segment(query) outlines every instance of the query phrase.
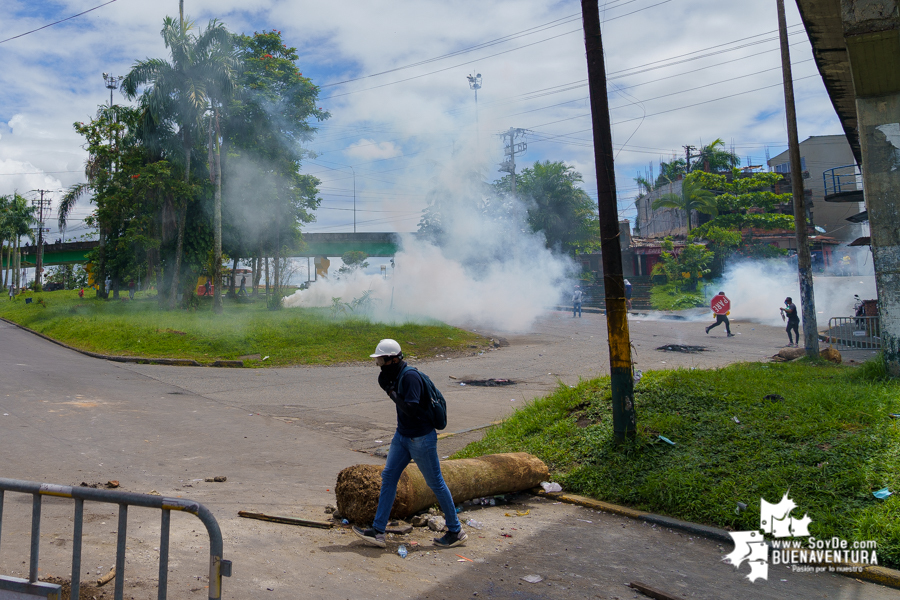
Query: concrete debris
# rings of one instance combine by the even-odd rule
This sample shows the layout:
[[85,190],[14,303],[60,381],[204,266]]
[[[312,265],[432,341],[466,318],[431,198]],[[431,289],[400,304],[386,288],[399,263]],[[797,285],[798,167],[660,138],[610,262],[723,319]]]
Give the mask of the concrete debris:
[[438,532],[442,531],[446,526],[446,522],[444,518],[440,516],[433,516],[428,519],[427,524],[429,529],[433,531]]
[[206,482],[226,482],[228,477],[224,476],[215,476],[213,477],[207,477],[203,480]]

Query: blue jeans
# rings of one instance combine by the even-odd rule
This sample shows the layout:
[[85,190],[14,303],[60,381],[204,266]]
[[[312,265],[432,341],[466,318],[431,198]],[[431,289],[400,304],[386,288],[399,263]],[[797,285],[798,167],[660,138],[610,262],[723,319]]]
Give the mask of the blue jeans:
[[577,316],[576,315],[576,313],[579,317],[581,316],[582,308],[582,302],[574,302],[573,309],[573,317]]
[[437,451],[437,432],[433,430],[428,434],[414,438],[405,437],[396,432],[392,440],[385,467],[383,471],[378,506],[373,524],[374,529],[381,532],[385,531],[396,495],[398,480],[412,458],[423,475],[426,482],[437,498],[441,508],[444,513],[447,526],[450,532],[459,532],[461,527],[451,494],[442,476]]

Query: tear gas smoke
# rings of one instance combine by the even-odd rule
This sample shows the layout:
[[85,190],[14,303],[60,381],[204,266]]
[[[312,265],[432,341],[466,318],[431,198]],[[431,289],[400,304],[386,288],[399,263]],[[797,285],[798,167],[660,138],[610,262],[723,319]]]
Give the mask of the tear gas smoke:
[[542,235],[532,233],[525,221],[524,205],[508,201],[502,203],[486,195],[481,178],[463,164],[461,168],[446,170],[434,184],[440,192],[432,196],[434,208],[438,210],[441,233],[439,246],[412,234],[404,234],[389,279],[357,272],[337,280],[321,280],[285,299],[285,307],[330,306],[335,296],[348,303],[370,291],[369,297],[377,302],[369,316],[375,320],[391,322],[431,318],[459,326],[493,327],[506,331],[527,331],[539,315],[571,293],[575,265],[569,257],[553,254],[547,249]]
[[[729,267],[721,280],[712,285],[712,294],[723,290],[732,303],[731,319],[750,321],[776,326],[782,325],[779,309],[786,297],[791,297],[800,310],[800,291],[796,268],[780,260],[742,262]],[[846,277],[816,276],[813,284],[818,327],[825,328],[830,317],[853,316],[854,293],[864,299],[876,297],[875,279],[873,274]]]

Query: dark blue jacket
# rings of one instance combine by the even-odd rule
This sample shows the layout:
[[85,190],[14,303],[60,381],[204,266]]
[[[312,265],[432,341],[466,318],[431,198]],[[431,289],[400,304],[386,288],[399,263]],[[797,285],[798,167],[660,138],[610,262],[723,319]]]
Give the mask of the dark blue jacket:
[[[422,408],[425,404],[419,400],[428,400],[424,396],[422,380],[417,371],[409,368],[403,376],[401,388],[403,393],[401,397],[397,392],[397,379],[390,379],[383,371],[378,378],[379,384],[394,402],[396,407],[398,424],[397,431],[405,437],[418,437],[430,433],[434,428],[429,414]],[[403,360],[400,364],[401,371],[407,364]]]

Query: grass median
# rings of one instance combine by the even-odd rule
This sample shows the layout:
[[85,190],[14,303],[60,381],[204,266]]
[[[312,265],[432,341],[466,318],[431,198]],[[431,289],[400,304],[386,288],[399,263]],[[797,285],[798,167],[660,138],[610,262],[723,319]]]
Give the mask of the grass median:
[[[900,412],[900,382],[887,380],[879,360],[854,368],[812,363],[741,364],[715,370],[680,370],[647,372],[635,388],[638,433],[634,440],[620,445],[613,443],[611,397],[608,377],[585,381],[574,387],[562,386],[552,395],[534,401],[453,457],[468,457],[497,452],[527,451],[543,459],[566,491],[673,517],[732,530],[760,529],[760,497],[777,504],[787,491],[797,506],[792,516],[810,515],[810,534],[819,540],[835,536],[852,541],[876,540],[878,560],[884,566],[900,567],[900,493],[878,500],[872,493],[886,487],[895,492],[900,490],[900,421],[890,416]],[[749,508],[737,513],[738,501]]]
[[[324,365],[367,360],[380,338],[398,339],[408,357],[426,358],[438,355],[476,352],[490,344],[485,337],[435,321],[401,322],[389,324],[371,322],[367,318],[348,315],[333,316],[330,309],[292,308],[273,311],[267,309],[264,301],[236,301],[226,299],[225,312],[218,316],[211,311],[211,300],[204,300],[196,311],[159,311],[156,298],[138,294],[134,300],[105,301],[92,298],[80,299],[75,291],[58,291],[35,294],[21,294],[16,300],[0,302],[0,316],[76,348],[106,355],[192,359],[205,363],[221,360],[235,360],[242,356],[259,355],[259,360],[245,361],[246,366]],[[25,298],[33,298],[31,303],[25,304]]]

